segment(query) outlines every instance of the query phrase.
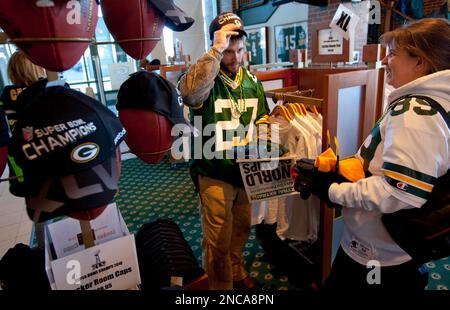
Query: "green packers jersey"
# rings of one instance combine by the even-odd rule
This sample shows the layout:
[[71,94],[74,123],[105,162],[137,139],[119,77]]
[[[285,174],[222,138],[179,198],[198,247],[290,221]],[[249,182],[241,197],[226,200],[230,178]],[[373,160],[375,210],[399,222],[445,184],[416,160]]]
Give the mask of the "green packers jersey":
[[8,122],[10,127],[12,131],[16,122],[18,118],[17,112],[18,108],[17,103],[17,98],[24,88],[15,86],[6,86],[3,90],[0,96],[0,107],[2,107],[6,113],[8,118]]
[[[261,82],[253,75],[245,69],[242,69],[240,84],[234,89],[221,78],[220,74],[216,77],[214,86],[207,99],[200,108],[191,110],[191,120],[196,128],[200,129],[195,118],[200,116],[202,120],[201,128],[203,134],[194,139],[194,161],[192,168],[193,172],[199,174],[224,181],[242,187],[243,185],[238,165],[235,160],[233,151],[238,147],[244,147],[254,140],[255,132],[255,121],[264,115],[270,113]],[[202,139],[201,157],[198,148],[201,143],[196,143],[195,139]]]
[[[19,108],[17,99],[19,95],[25,88],[19,87],[13,85],[11,86],[6,86],[3,90],[0,96],[0,108],[3,108],[6,112],[9,125],[11,132],[12,132],[17,121],[19,116],[18,112]],[[14,157],[8,155],[8,159],[9,175],[12,178],[9,182],[10,186],[9,189],[12,194],[18,196],[24,196],[25,194],[23,187],[23,172],[21,168],[16,164]],[[13,177],[20,177],[16,179]]]

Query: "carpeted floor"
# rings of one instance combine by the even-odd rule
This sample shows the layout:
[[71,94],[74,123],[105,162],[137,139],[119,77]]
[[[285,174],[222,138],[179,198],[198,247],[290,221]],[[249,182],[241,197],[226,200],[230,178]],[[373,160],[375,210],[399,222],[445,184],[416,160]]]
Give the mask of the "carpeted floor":
[[[130,231],[134,233],[145,223],[160,218],[171,218],[177,223],[183,232],[185,238],[189,243],[200,264],[201,264],[201,238],[202,234],[198,206],[198,199],[194,191],[187,166],[182,164],[172,165],[167,161],[154,165],[147,164],[137,159],[132,159],[122,162],[122,173],[120,181],[120,192],[116,198],[116,202],[121,211]],[[244,252],[247,269],[255,280],[260,283],[263,289],[291,290],[298,289],[289,279],[287,275],[275,270],[268,262],[267,257],[255,237],[255,231],[253,228],[251,235],[245,246]],[[450,260],[447,258],[442,260],[428,263],[427,265],[430,270],[430,278],[428,289],[435,290],[444,290],[450,288]]]
[[[134,233],[145,223],[160,218],[170,218],[178,224],[199,262],[201,265],[201,241],[202,235],[198,202],[187,166],[183,164],[172,165],[167,161],[154,165],[147,164],[137,159],[130,159],[122,163],[122,172],[119,187],[120,191],[115,200],[120,209],[130,231]],[[263,289],[275,289],[284,290],[297,288],[288,282],[287,276],[280,274],[274,276],[271,272],[272,267],[268,262],[261,247],[255,238],[255,232],[253,228],[250,237],[243,252],[246,262],[247,269],[252,277],[261,284]]]

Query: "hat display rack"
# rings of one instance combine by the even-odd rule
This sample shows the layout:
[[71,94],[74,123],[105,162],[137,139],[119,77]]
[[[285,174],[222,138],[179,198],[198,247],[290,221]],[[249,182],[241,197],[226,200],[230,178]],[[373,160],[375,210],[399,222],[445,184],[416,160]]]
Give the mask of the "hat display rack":
[[[60,36],[52,37],[48,36],[24,37],[9,37],[7,33],[0,31],[0,44],[14,44],[20,48],[20,46],[29,46],[33,44],[56,44],[87,43],[91,51],[94,70],[94,76],[98,86],[99,99],[102,104],[106,104],[106,100],[105,91],[102,84],[102,77],[99,56],[96,47],[100,45],[151,42],[159,42],[161,38],[156,36],[140,37],[134,37],[110,41],[97,41],[95,37],[95,30],[92,37],[72,36]],[[165,15],[165,20],[163,19],[165,25],[175,31],[183,31],[188,29],[195,22],[192,18],[188,16],[170,0],[143,0],[149,5],[153,5],[161,14]],[[84,246],[87,248],[95,246],[93,231],[89,220],[79,220]],[[36,223],[35,234],[38,247],[43,247],[45,242],[44,237],[45,223]],[[53,7],[56,4],[51,0],[36,0],[36,7],[43,8]],[[47,70],[48,81],[58,80],[59,76],[58,72],[63,70],[49,70],[43,66]],[[0,182],[12,180],[20,178],[20,176],[0,179]],[[101,1],[95,0],[94,5],[102,5],[106,0]],[[91,27],[95,29],[97,22],[97,18]],[[154,47],[153,46],[147,55],[148,55]]]
[[[162,33],[160,36],[150,36],[138,37],[132,36],[128,38],[116,39],[109,41],[97,41],[95,37],[95,30],[92,37],[74,36],[64,36],[50,37],[52,36],[9,37],[6,32],[0,32],[0,44],[14,44],[19,47],[34,44],[46,44],[87,43],[91,51],[94,70],[94,77],[97,82],[100,102],[106,105],[106,100],[105,91],[102,84],[100,63],[97,60],[98,56],[97,47],[98,45],[141,43],[148,42],[160,42]],[[194,22],[194,20],[178,7],[174,4],[173,0],[141,0],[148,6],[152,6],[155,11],[160,15],[164,16],[163,21],[163,25],[170,28],[174,31],[182,32],[191,27]],[[34,0],[37,8],[50,8],[56,5],[53,0]],[[34,63],[46,68],[50,81],[59,78],[57,72],[67,70],[50,70],[38,62]],[[95,6],[105,6],[110,0],[93,0],[91,6],[93,2]],[[93,25],[89,25],[95,29],[98,20],[94,19]],[[128,53],[125,48],[125,52],[136,60],[141,60]],[[154,46],[148,51],[147,55],[153,50]],[[186,60],[189,61],[189,54]],[[81,2],[84,0],[77,0]],[[152,25],[154,28],[156,25]]]
[[[0,44],[33,43],[47,43],[56,42],[60,43],[65,42],[88,42],[92,46],[103,44],[113,44],[117,42],[97,42],[93,39],[85,38],[30,38],[10,39],[2,32],[0,36]],[[96,246],[94,232],[90,220],[83,220],[79,219],[78,221],[81,229],[81,238],[86,249]],[[45,249],[45,233],[47,222],[43,222],[41,223],[35,223],[35,228],[34,228],[36,244],[39,249]],[[94,74],[97,81],[102,81],[98,78],[98,74],[101,74],[101,70],[100,63],[98,59],[98,53],[92,55],[93,59]],[[59,74],[57,72],[46,70],[48,81],[54,81],[59,79]],[[104,90],[102,83],[98,82],[101,87],[98,87],[99,91],[99,95],[102,103],[106,102]],[[0,178],[0,183],[3,182],[22,178],[24,176],[12,176],[14,177]],[[148,40],[159,41],[161,38],[142,38],[139,40]]]
[[[4,32],[0,32],[0,44],[32,43],[65,42],[89,42],[89,47],[91,51],[91,57],[92,57],[95,80],[100,81],[102,80],[102,76],[98,53],[96,46],[132,42],[137,42],[150,41],[159,42],[161,38],[152,37],[146,38],[136,38],[123,40],[105,41],[96,41],[95,39],[77,38],[33,38],[9,39]],[[161,76],[166,77],[168,71],[177,71],[186,66],[188,66],[191,60],[191,56],[189,54],[185,55],[181,55],[182,59],[180,61],[184,60],[186,64],[175,64],[171,65],[167,64],[163,64],[155,66],[146,66],[147,71],[161,70]],[[106,103],[106,99],[105,90],[102,83],[97,83],[99,97],[99,101],[104,104]],[[49,81],[53,81],[59,79],[59,75],[58,72],[46,70],[47,76]],[[8,179],[0,179],[0,182],[10,180]],[[177,59],[173,58],[172,60],[174,64]]]

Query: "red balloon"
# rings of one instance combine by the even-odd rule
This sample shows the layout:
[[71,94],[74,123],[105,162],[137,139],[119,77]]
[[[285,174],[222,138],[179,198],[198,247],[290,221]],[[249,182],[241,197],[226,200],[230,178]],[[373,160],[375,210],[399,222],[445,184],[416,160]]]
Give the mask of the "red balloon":
[[[98,17],[98,6],[96,0],[53,0],[55,5],[51,7],[38,7],[35,0],[1,0],[0,5],[0,26],[11,40],[17,39],[16,44],[28,57],[35,64],[52,71],[64,71],[74,66],[84,53],[94,35]],[[21,40],[33,40],[36,42],[26,42]],[[79,40],[75,42],[67,42],[71,40]],[[57,42],[58,39],[66,42]]]
[[119,119],[127,131],[127,136],[124,138],[131,151],[143,161],[151,164],[160,162],[164,157],[165,153],[170,150],[172,143],[171,129],[172,125],[168,118],[156,112],[134,109],[121,109],[119,112]]
[[[127,54],[137,60],[145,59],[157,44],[164,28],[165,20],[165,16],[157,10],[149,0],[137,0],[124,2],[115,0],[102,0],[102,11],[105,23],[114,38]],[[143,38],[154,38],[158,40],[138,40]]]

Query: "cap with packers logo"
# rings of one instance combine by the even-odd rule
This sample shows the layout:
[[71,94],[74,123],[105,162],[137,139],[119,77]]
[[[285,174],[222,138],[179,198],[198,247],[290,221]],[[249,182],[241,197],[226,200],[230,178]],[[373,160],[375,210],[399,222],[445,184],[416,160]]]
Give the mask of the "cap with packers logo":
[[10,145],[10,150],[16,161],[23,170],[24,182],[24,193],[29,215],[36,222],[44,221],[53,217],[90,209],[109,203],[113,198],[117,190],[118,171],[116,148],[124,138],[126,132],[117,117],[107,108],[94,99],[79,92],[62,86],[55,86],[39,90],[34,100],[29,103],[21,113],[21,117],[16,123]]
[[212,42],[214,39],[214,32],[220,29],[225,25],[230,24],[235,24],[241,27],[236,31],[243,35],[247,36],[247,34],[244,29],[244,25],[242,21],[239,16],[231,12],[226,12],[217,16],[211,23],[209,27],[210,39]]

